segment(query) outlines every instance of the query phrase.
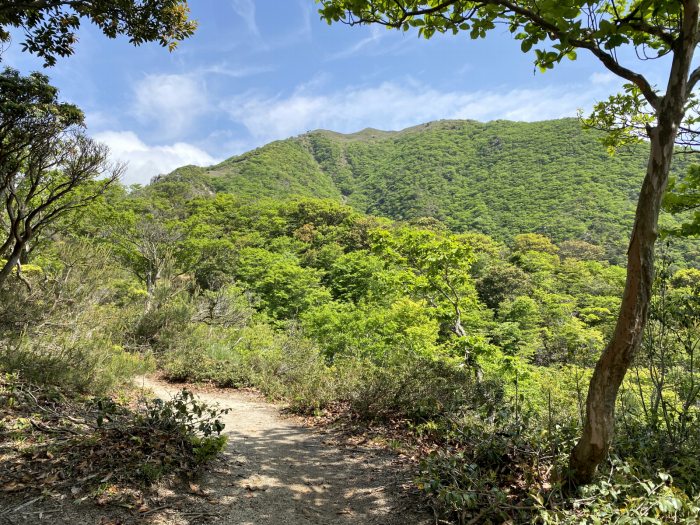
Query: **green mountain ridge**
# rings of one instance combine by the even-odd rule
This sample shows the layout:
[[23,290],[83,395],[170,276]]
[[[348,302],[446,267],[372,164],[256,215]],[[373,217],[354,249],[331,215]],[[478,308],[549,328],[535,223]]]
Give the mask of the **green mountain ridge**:
[[[340,200],[363,212],[403,220],[429,216],[438,219],[455,231],[478,231],[508,242],[517,233],[534,232],[546,234],[554,240],[581,239],[604,246],[612,260],[621,261],[633,220],[636,199],[644,172],[647,150],[643,144],[611,157],[600,142],[600,132],[584,130],[576,118],[525,123],[500,120],[483,123],[470,120],[445,120],[426,123],[398,131],[367,129],[349,135],[322,129],[274,142],[206,168],[186,166],[154,180],[153,190],[167,183],[185,183],[190,192],[224,192],[255,198],[282,198],[302,196]],[[678,160],[675,172],[681,173],[683,160]]]

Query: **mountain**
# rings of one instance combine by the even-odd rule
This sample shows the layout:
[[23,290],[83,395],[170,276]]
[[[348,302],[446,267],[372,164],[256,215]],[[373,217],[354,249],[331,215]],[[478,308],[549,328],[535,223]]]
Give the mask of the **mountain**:
[[599,132],[583,130],[575,118],[528,123],[505,121],[480,122],[448,120],[432,122],[395,132],[366,129],[357,133],[345,134],[322,130],[271,143],[207,168],[187,166],[155,180],[153,186],[179,181],[198,186],[204,191],[226,192],[253,197],[280,198],[295,195],[339,199],[363,212],[399,219],[410,219],[428,216],[437,218],[456,231],[479,231],[505,241],[522,232],[542,232],[555,240],[582,239],[604,246],[612,260],[622,260],[645,167],[647,149],[643,144],[611,156],[601,144]]

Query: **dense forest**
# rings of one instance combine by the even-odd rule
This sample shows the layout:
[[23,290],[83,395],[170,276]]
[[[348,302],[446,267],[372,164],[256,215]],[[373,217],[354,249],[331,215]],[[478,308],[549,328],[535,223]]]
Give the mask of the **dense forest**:
[[[601,141],[605,134],[592,130],[584,130],[576,118],[533,123],[498,121],[483,123],[472,121],[438,121],[395,132],[368,130],[348,135],[326,131],[313,131],[300,136],[272,143],[208,168],[184,167],[157,179],[154,186],[174,181],[191,182],[189,193],[225,192],[248,197],[281,197],[299,195],[339,200],[362,212],[404,221],[428,216],[438,219],[454,232],[482,232],[500,241],[509,242],[516,235],[527,232],[544,234],[556,242],[577,239],[602,246],[610,262],[622,263],[645,164],[645,145],[633,145],[610,155]],[[688,242],[678,254],[685,259],[698,263],[698,247]],[[688,161],[681,156],[675,167],[676,176],[684,175]],[[663,226],[669,229],[677,227],[678,221],[667,215]]]
[[[78,392],[104,394],[137,373],[157,369],[171,381],[210,382],[223,387],[255,387],[304,414],[348,413],[356,421],[398,423],[420,441],[440,446],[423,458],[417,483],[443,515],[457,519],[488,507],[492,519],[527,519],[537,513],[552,522],[643,512],[648,504],[685,516],[696,516],[697,461],[700,390],[697,367],[700,338],[700,271],[674,257],[678,241],[669,235],[659,245],[662,263],[644,349],[623,389],[619,430],[611,462],[612,478],[587,490],[588,507],[568,510],[542,500],[579,430],[589,373],[613,327],[625,278],[625,269],[610,262],[605,247],[576,238],[556,240],[539,233],[510,230],[506,240],[471,231],[457,233],[433,216],[399,221],[363,213],[337,200],[288,195],[272,198],[209,190],[210,180],[169,175],[148,186],[128,188],[112,183],[99,198],[63,217],[35,241],[20,274],[3,284],[1,365],[6,372],[18,372],[24,380]],[[588,219],[592,225],[610,221],[608,213]],[[211,179],[232,188],[236,178]],[[544,130],[573,123],[542,123]],[[576,225],[576,210],[570,210],[567,221]],[[294,155],[287,169],[294,178]]]

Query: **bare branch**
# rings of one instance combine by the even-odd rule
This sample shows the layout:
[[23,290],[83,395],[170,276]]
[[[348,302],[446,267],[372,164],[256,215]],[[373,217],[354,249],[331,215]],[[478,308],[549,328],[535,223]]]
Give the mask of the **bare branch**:
[[700,79],[700,67],[698,67],[692,71],[688,79],[686,92],[686,96],[690,96],[694,88]]

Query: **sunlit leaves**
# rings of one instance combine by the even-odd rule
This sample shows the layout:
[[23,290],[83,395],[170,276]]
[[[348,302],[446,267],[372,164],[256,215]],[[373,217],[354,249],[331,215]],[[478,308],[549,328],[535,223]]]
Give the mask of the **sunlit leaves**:
[[54,65],[58,57],[64,57],[72,54],[77,40],[76,32],[81,24],[81,19],[86,19],[98,26],[107,37],[114,38],[120,35],[126,35],[132,45],[140,45],[147,42],[154,42],[173,51],[178,42],[192,35],[197,23],[189,19],[189,9],[186,0],[147,0],[143,1],[127,0],[110,1],[104,0],[48,0],[40,3],[22,5],[15,2],[0,6],[0,41],[8,40],[9,36],[7,29],[14,27],[23,29],[25,33],[22,49],[41,57],[47,66]]
[[420,36],[430,38],[436,33],[453,33],[466,32],[471,39],[483,38],[500,24],[505,24],[520,42],[523,53],[536,48],[535,64],[542,70],[551,69],[564,58],[576,59],[574,48],[599,49],[611,52],[623,46],[632,45],[640,49],[643,55],[647,49],[659,56],[668,52],[680,20],[680,8],[677,2],[635,2],[575,0],[567,2],[526,0],[518,1],[493,0],[484,2],[457,0],[438,2],[422,0],[317,0],[321,5],[319,10],[321,17],[329,22],[362,23],[378,23],[405,31],[416,27]]
[[668,211],[675,214],[686,212],[690,212],[690,218],[685,221],[681,226],[674,229],[669,232],[676,235],[685,236],[696,236],[700,235],[700,165],[692,165],[683,179],[679,181],[672,179],[669,183],[668,189],[663,202],[664,208]]

